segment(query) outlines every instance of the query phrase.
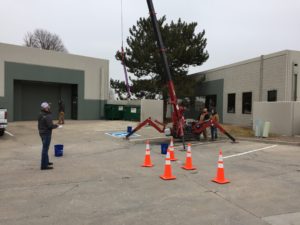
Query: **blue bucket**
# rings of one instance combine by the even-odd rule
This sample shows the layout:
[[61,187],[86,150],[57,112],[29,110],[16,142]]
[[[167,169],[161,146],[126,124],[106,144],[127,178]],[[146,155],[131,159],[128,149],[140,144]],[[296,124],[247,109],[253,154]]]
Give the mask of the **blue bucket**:
[[162,143],[161,146],[161,154],[166,154],[168,149],[168,144],[166,143]]
[[63,145],[61,144],[56,144],[58,145],[54,145],[54,149],[55,155],[56,157],[60,157],[63,156]]
[[133,127],[129,126],[127,128],[127,133],[131,133],[132,132],[132,128]]

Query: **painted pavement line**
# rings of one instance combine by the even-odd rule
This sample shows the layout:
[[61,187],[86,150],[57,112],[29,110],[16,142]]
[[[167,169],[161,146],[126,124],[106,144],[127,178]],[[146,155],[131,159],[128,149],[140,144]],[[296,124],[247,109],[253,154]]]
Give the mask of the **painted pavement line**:
[[260,151],[276,147],[279,145],[271,145],[273,146],[269,146],[262,148],[253,150],[241,153],[236,154],[223,157],[223,159],[235,157],[244,155],[259,151]]
[[[120,132],[116,132],[104,133],[107,135],[118,138],[123,138],[127,136],[128,132],[124,131],[118,131]],[[131,135],[133,136],[131,137],[138,137],[142,135],[140,135],[135,133]]]
[[5,131],[5,133],[13,137],[14,135],[7,131]]

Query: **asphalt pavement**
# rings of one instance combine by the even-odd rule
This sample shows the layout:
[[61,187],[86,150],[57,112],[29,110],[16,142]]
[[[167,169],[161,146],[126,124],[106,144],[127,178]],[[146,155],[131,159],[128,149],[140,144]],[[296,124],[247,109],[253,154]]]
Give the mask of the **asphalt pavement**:
[[[126,132],[127,126],[136,126],[135,122],[117,121],[67,121],[63,128],[54,130],[49,154],[54,166],[54,170],[40,171],[41,142],[34,122],[10,122],[8,131],[11,135],[5,134],[0,140],[0,224],[11,225],[38,225],[42,224],[69,225],[92,225],[96,224],[113,225],[151,225],[155,224],[190,225],[277,225],[300,224],[300,175],[300,150],[298,145],[284,145],[276,143],[263,143],[255,141],[241,140],[234,144],[225,138],[215,142],[192,142],[193,163],[197,170],[187,171],[180,168],[185,161],[186,154],[180,142],[175,142],[175,155],[178,160],[171,163],[175,180],[165,181],[158,177],[164,172],[165,155],[161,154],[161,143],[169,140],[149,126],[138,132],[138,136],[129,141],[112,135],[121,131]],[[211,181],[216,175],[219,150],[223,151],[225,176],[231,183],[221,185]],[[145,139],[150,139],[151,157],[154,167],[148,168],[141,167],[145,154]],[[63,157],[54,157],[54,144],[64,144]]]

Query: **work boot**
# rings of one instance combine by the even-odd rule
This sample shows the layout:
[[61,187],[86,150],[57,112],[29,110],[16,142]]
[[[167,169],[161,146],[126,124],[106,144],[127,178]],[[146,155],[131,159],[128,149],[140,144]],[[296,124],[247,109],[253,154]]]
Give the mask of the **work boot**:
[[49,167],[49,166],[45,168],[41,168],[41,170],[48,170],[53,169],[53,167]]

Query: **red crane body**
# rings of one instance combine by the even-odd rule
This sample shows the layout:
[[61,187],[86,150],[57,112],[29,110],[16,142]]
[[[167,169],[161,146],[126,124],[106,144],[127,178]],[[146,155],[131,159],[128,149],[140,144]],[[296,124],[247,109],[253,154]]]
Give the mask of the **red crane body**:
[[[197,122],[192,122],[191,124],[187,124],[183,115],[184,109],[178,105],[176,96],[175,89],[170,70],[165,48],[163,42],[159,27],[156,16],[152,0],[147,0],[150,15],[153,28],[160,54],[162,62],[164,66],[165,77],[167,82],[170,102],[169,102],[172,106],[173,110],[172,117],[172,124],[171,135],[175,138],[180,138],[184,141],[184,137],[188,134],[196,136],[202,133],[204,129],[213,125],[217,127],[220,131],[230,138],[235,143],[235,139],[227,132],[221,126],[218,122],[211,120],[211,119],[201,123]],[[162,133],[166,131],[165,130],[166,125],[156,120],[153,122],[150,117],[142,122],[135,128],[131,132],[127,134],[126,138],[128,138],[134,133],[141,128],[146,125],[150,125],[160,132]]]

